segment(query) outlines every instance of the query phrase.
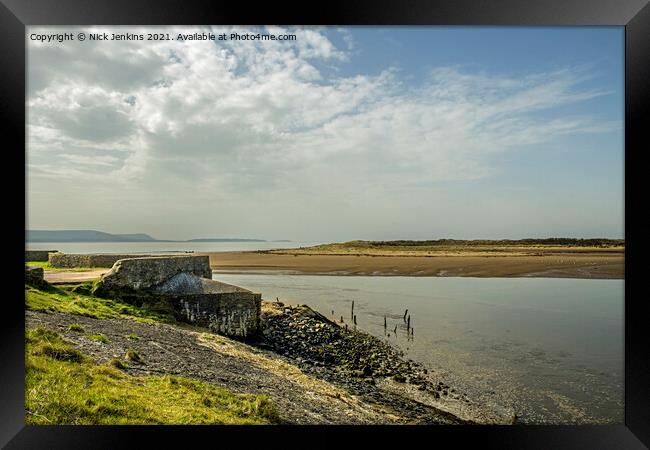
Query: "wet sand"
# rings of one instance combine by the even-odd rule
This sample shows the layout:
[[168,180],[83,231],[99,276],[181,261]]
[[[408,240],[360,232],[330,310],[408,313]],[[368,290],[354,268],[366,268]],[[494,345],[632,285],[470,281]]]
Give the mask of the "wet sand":
[[418,276],[518,277],[588,278],[593,279],[624,279],[624,253],[596,252],[590,253],[581,252],[577,253],[516,256],[405,256],[282,254],[266,252],[224,252],[208,253],[213,273],[274,273],[332,275]]
[[[388,276],[536,277],[602,279],[624,279],[624,253],[603,251],[563,253],[551,253],[534,255],[480,256],[469,254],[462,256],[439,255],[435,256],[341,255],[284,253],[260,251],[247,252],[218,252],[208,253],[213,273],[240,274],[244,273],[273,274]],[[98,269],[90,271],[45,271],[45,280],[52,283],[81,282],[98,278],[110,268]]]

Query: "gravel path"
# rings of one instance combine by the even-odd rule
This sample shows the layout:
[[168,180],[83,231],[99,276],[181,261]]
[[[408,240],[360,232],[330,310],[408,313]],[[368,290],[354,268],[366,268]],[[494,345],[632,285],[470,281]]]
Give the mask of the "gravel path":
[[[133,375],[177,375],[204,381],[241,393],[266,394],[275,404],[282,423],[303,424],[413,424],[512,423],[512,417],[501,417],[483,409],[460,392],[442,382],[417,363],[403,358],[399,350],[368,334],[344,329],[306,306],[289,308],[281,304],[263,302],[262,331],[257,341],[247,344],[208,332],[204,329],[187,325],[147,324],[127,319],[96,319],[70,314],[26,311],[27,327],[43,326],[57,331],[84,353],[103,363],[115,358],[123,360],[128,349],[134,349],[143,359],[142,363],[128,362],[127,372]],[[108,342],[95,342],[88,335],[104,334]],[[72,324],[80,324],[84,331],[73,331],[68,328]]]
[[[133,375],[157,375],[168,374],[182,376],[204,381],[238,392],[268,395],[276,406],[282,423],[301,424],[356,424],[409,423],[411,418],[381,406],[369,404],[330,384],[306,375],[280,357],[270,352],[262,350],[196,329],[161,324],[149,325],[126,319],[95,319],[69,314],[26,311],[26,323],[28,328],[43,326],[57,331],[84,353],[103,363],[115,358],[123,359],[127,349],[135,349],[144,359],[142,365],[129,361],[125,371]],[[102,334],[108,339],[107,343],[96,342],[86,337],[93,334]],[[73,323],[83,326],[83,332],[71,331],[67,327]],[[139,338],[135,340],[126,337],[135,333]]]

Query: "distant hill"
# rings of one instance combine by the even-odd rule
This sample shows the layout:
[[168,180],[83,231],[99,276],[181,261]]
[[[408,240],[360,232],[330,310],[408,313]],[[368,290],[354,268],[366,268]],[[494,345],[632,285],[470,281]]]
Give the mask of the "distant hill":
[[230,238],[204,238],[174,241],[156,239],[147,234],[142,233],[126,234],[114,234],[93,230],[26,230],[26,242],[103,242],[267,242],[266,240],[258,239]]
[[93,230],[26,230],[26,242],[155,242],[160,241],[144,233],[128,234],[114,234]]

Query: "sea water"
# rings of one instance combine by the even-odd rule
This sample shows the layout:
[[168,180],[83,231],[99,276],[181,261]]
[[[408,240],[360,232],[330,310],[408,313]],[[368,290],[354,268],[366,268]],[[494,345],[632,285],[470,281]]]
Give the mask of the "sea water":
[[[540,278],[394,277],[291,275],[246,275],[216,274],[213,278],[262,293],[264,300],[280,300],[287,303],[308,305],[334,320],[343,319],[352,326],[351,305],[353,300],[358,327],[403,349],[408,357],[422,363],[477,400],[512,406],[522,423],[550,424],[623,423],[624,319],[624,281]],[[412,339],[407,336],[404,314],[407,309],[413,331]]]

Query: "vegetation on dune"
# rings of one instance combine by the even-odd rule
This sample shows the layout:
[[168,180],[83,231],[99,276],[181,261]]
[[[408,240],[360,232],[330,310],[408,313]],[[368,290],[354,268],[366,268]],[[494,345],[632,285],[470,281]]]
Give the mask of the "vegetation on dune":
[[613,246],[625,246],[625,239],[586,239],[564,238],[542,238],[544,239],[496,240],[458,240],[454,239],[420,240],[368,241],[358,240],[341,243],[327,244],[321,245],[324,247],[331,245],[337,245],[351,247],[365,247],[370,248],[393,247],[400,247],[459,246],[577,246],[590,247]]
[[453,239],[419,240],[369,241],[359,240],[337,243],[324,244],[300,249],[307,251],[382,250],[401,251],[476,251],[507,252],[514,248],[531,247],[586,247],[601,248],[624,247],[626,242],[622,239],[585,239],[563,238],[546,238],[542,239],[496,240],[459,240]]
[[32,425],[41,424],[269,424],[276,420],[277,414],[266,396],[246,394],[235,394],[223,388],[181,377],[171,376],[133,376],[121,371],[128,366],[118,358],[105,365],[99,365],[73,347],[54,331],[39,327],[26,332],[26,423]]
[[26,309],[40,311],[53,311],[73,314],[100,319],[107,318],[127,318],[146,323],[162,322],[171,323],[176,322],[172,316],[156,313],[116,300],[105,299],[84,294],[79,291],[87,292],[87,290],[75,288],[71,289],[63,287],[59,288],[52,286],[38,288],[33,286],[25,285],[25,293]]

